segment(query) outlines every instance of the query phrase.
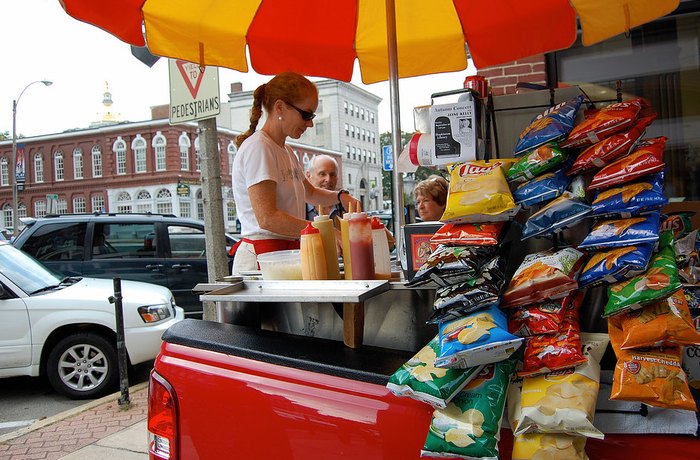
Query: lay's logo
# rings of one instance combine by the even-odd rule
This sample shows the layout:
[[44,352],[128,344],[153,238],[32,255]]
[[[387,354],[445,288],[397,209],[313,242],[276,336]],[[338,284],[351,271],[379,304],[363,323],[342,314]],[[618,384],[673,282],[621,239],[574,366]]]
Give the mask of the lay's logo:
[[481,165],[470,163],[465,163],[460,167],[459,172],[459,176],[472,175],[482,175],[490,172],[496,168],[501,166],[505,163],[498,161],[483,166]]

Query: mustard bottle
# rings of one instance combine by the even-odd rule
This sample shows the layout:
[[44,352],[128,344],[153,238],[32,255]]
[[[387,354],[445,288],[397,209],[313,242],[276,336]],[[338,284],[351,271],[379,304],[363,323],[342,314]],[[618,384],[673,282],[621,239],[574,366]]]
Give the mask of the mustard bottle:
[[327,279],[327,273],[326,262],[323,244],[320,231],[309,222],[304,230],[301,231],[300,253],[301,257],[302,280],[323,280]]
[[349,235],[349,221],[350,217],[353,212],[353,204],[350,203],[348,211],[340,220],[341,233],[344,268],[344,280],[352,280],[352,262]]
[[321,237],[323,243],[327,274],[327,279],[332,280],[340,280],[340,275],[338,257],[334,226],[328,215],[319,215],[314,218],[312,225],[320,231]]

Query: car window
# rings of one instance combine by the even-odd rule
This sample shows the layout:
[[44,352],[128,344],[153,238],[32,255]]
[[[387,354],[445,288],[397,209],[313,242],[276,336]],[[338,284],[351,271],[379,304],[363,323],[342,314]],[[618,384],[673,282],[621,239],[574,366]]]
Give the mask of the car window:
[[168,225],[168,236],[170,241],[171,257],[176,258],[201,258],[205,257],[205,235],[204,230],[196,227],[177,225]]
[[111,224],[95,223],[94,232],[91,251],[93,259],[114,259],[148,257],[156,257],[157,251],[155,234],[155,224],[151,223],[117,223]]
[[23,245],[21,249],[42,261],[75,260],[82,260],[84,255],[84,245],[87,223],[72,223],[60,222],[62,223],[49,224],[39,227],[27,240]]

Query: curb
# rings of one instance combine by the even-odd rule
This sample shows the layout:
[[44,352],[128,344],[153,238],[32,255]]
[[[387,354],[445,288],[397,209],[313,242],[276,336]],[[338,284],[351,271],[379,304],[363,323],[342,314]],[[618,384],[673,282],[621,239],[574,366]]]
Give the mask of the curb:
[[[80,406],[72,408],[62,412],[37,421],[31,425],[9,433],[0,436],[0,444],[11,440],[37,430],[96,407],[106,403],[110,403],[118,400],[121,395],[120,391],[89,402]],[[130,394],[147,388],[149,382],[145,381],[128,388]]]

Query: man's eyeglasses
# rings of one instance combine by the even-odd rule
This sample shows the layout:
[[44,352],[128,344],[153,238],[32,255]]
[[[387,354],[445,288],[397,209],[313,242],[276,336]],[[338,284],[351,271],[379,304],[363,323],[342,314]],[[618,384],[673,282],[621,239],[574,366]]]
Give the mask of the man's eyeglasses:
[[314,119],[316,115],[315,113],[304,110],[301,109],[290,103],[286,101],[284,101],[286,104],[296,110],[300,115],[304,121],[310,121]]

